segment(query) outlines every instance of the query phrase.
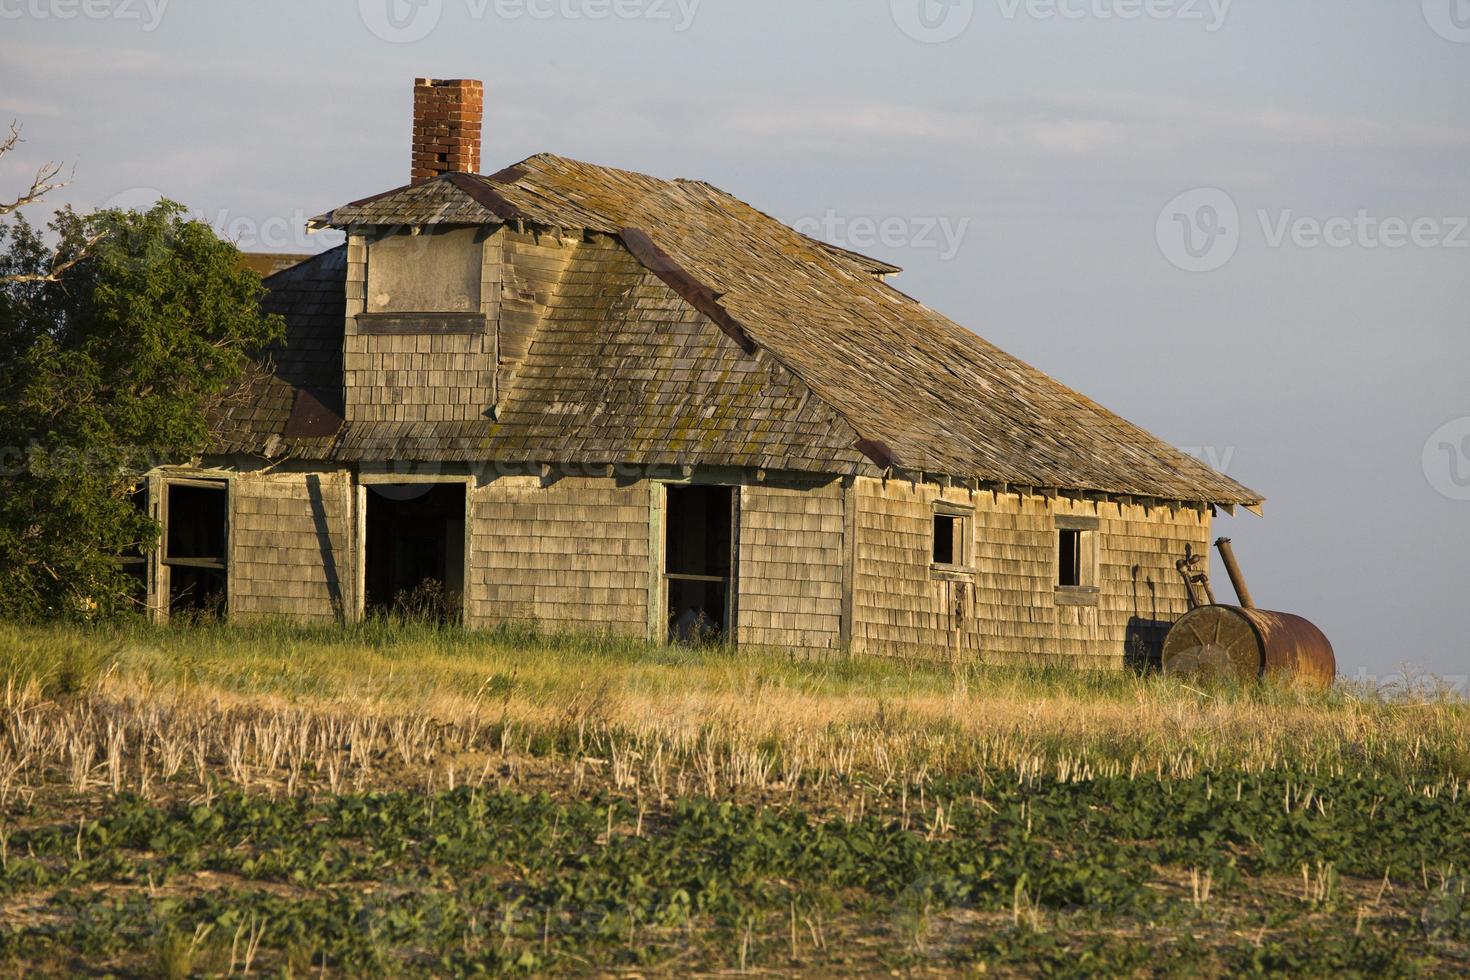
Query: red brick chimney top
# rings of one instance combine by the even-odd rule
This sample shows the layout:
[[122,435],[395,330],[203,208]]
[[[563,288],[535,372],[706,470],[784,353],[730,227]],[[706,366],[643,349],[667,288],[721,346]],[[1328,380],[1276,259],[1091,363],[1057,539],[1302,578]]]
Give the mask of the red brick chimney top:
[[483,110],[483,83],[470,79],[447,80],[418,78],[415,82],[411,183],[419,183],[449,172],[479,173],[480,157]]

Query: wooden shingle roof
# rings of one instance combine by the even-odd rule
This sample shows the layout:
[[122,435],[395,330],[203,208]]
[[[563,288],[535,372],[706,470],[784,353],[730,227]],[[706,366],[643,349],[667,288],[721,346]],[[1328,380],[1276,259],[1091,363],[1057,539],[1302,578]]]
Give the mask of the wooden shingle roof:
[[[620,417],[640,398],[669,398],[696,379],[663,378],[663,388],[588,389],[598,375],[597,357],[622,372],[657,371],[691,323],[714,323],[729,343],[780,375],[804,408],[813,395],[831,415],[831,437],[813,442],[811,433],[763,454],[753,433],[742,430],[747,457],[792,458],[826,472],[899,470],[1016,486],[1252,506],[1264,498],[1006,353],[882,281],[896,267],[813,240],[705,182],[661,179],[542,154],[488,178],[457,173],[338,208],[315,221],[338,227],[517,223],[607,237],[632,255],[581,274],[628,279],[617,288],[631,298],[625,308],[588,311],[563,298],[538,335],[500,424],[422,443],[416,451],[488,459],[536,450],[544,459],[589,452],[679,456],[677,435],[690,420],[663,410],[664,431],[623,421],[591,427],[564,406],[581,405],[589,414],[617,403]],[[728,383],[699,393],[718,402],[699,409],[722,421],[701,428],[706,446],[734,444],[717,436],[751,413],[760,413],[771,438],[784,408],[779,400],[750,401],[752,388]],[[622,350],[617,340],[633,310],[660,318]],[[685,460],[698,455],[698,440],[683,447]],[[409,448],[402,438],[377,451]]]

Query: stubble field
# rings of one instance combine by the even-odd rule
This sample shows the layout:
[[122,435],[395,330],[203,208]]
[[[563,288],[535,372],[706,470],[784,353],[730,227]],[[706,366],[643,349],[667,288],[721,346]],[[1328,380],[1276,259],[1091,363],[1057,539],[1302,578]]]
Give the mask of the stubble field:
[[1469,970],[1470,706],[1442,690],[1199,689],[1161,678],[665,649],[618,641],[371,624],[342,630],[196,628],[83,630],[0,627],[0,971],[25,975],[217,976],[428,975],[483,973],[642,974],[1356,975],[1462,975]]

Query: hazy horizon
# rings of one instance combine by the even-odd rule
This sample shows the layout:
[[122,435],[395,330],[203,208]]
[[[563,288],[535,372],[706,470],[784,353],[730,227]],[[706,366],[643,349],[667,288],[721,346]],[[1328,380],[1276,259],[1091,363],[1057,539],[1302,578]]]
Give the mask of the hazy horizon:
[[[1344,675],[1383,678],[1407,663],[1465,682],[1470,663],[1461,599],[1470,589],[1470,310],[1470,0],[1379,0],[1270,4],[1207,0],[369,0],[327,8],[279,1],[207,6],[155,0],[0,0],[0,122],[20,121],[26,143],[0,161],[0,195],[23,188],[42,161],[65,160],[75,182],[26,214],[38,223],[58,204],[144,206],[160,193],[183,202],[252,251],[315,251],[335,239],[302,233],[305,218],[407,181],[412,78],[476,77],[486,82],[485,172],[544,150],[654,174],[705,179],[811,234],[906,267],[894,285],[1268,497],[1264,517],[1220,518],[1217,534],[1233,537],[1258,603],[1311,618],[1333,639]],[[1216,591],[1230,594],[1216,562]]]

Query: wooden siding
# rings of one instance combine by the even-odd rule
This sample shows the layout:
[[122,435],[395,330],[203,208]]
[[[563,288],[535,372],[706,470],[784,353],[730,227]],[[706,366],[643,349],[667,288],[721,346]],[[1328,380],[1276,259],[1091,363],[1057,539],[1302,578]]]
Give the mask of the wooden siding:
[[[893,481],[859,479],[856,496],[853,650],[859,652],[990,661],[1061,662],[1090,667],[1119,667],[1160,639],[1170,624],[1188,609],[1185,587],[1173,564],[1188,547],[1208,555],[1210,524],[1208,511],[978,493]],[[1058,516],[1096,517],[1097,595],[1076,605],[1057,593],[1056,541]],[[969,571],[954,572],[932,568],[933,513],[940,499],[973,512],[967,520]]]
[[517,231],[503,226],[487,243],[487,282],[498,292],[499,369],[498,396],[503,402],[511,389],[517,369],[525,359],[534,336],[556,300],[559,287],[577,248],[577,241],[561,241],[556,235]]
[[[849,631],[853,653],[957,659],[969,662],[1056,662],[1114,669],[1156,644],[1187,607],[1186,590],[1173,564],[1189,548],[1208,555],[1211,521],[1207,510],[984,493],[864,478],[847,487],[837,480],[807,489],[761,483],[739,488],[737,640],[747,646],[818,652],[840,650]],[[591,476],[500,477],[474,487],[470,496],[470,574],[466,606],[468,625],[483,628],[506,622],[535,623],[546,629],[649,635],[650,582],[658,570],[660,544],[651,482]],[[230,608],[243,622],[275,617],[325,623],[354,608],[353,477],[345,471],[241,473],[232,476]],[[1097,594],[1067,594],[1056,589],[1058,522],[1090,528]],[[963,568],[932,567],[933,513],[939,504],[963,520],[965,539],[957,544]]]
[[472,510],[472,568],[467,620],[473,627],[488,627],[503,622],[534,623],[548,630],[607,631],[622,635],[645,636],[648,630],[649,544],[650,493],[647,484],[619,485],[611,479],[565,477],[546,486],[534,477],[503,477],[474,490]]
[[346,607],[352,581],[350,536],[350,475],[344,471],[318,474],[291,473],[241,474],[232,481],[231,532],[232,550],[229,568],[229,606],[232,617],[245,621],[278,617],[307,622],[334,622]]
[[[359,422],[423,421],[444,422],[464,420],[468,408],[490,404],[494,374],[488,369],[491,343],[487,336],[466,334],[425,334],[373,335],[348,331],[346,349],[348,419]],[[474,414],[479,417],[485,409],[479,407]]]
[[844,493],[840,482],[804,490],[759,486],[744,486],[740,494],[737,625],[739,643],[755,646],[810,651],[831,651],[841,647],[844,544]]

